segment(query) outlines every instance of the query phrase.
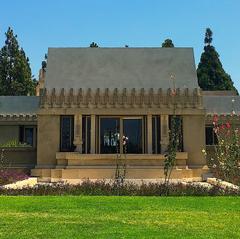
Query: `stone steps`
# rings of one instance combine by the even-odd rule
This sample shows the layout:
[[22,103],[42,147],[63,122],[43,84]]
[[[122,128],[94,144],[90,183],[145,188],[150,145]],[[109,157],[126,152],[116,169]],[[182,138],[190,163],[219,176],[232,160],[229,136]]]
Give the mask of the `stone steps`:
[[[60,181],[79,180],[88,179],[114,179],[116,167],[92,167],[88,166],[88,167],[61,168],[43,169],[32,169],[32,176],[37,176],[39,179],[39,181],[55,182]],[[126,172],[126,179],[151,179],[149,180],[158,179],[164,179],[164,172],[163,168],[155,167],[146,167],[140,166],[142,167],[127,167]],[[206,170],[202,169],[177,168],[175,167],[172,172],[171,177],[173,179],[181,179],[198,178],[202,178],[202,174],[206,172]]]

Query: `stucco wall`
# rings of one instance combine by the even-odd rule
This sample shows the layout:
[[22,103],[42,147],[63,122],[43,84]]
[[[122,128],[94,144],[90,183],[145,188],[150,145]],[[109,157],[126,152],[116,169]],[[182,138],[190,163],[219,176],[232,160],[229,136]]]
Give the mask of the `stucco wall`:
[[59,150],[60,140],[60,116],[56,115],[38,115],[38,130],[37,151],[37,167],[50,167],[54,165],[56,165],[56,154]]
[[10,126],[0,125],[0,144],[2,144],[6,143],[11,140],[18,140],[19,138],[19,126],[12,126],[14,125]]
[[183,116],[183,130],[184,150],[186,152],[188,152],[189,157],[187,163],[190,166],[206,165],[206,161],[201,150],[205,148],[205,116],[203,115],[196,116],[190,115],[188,116]]

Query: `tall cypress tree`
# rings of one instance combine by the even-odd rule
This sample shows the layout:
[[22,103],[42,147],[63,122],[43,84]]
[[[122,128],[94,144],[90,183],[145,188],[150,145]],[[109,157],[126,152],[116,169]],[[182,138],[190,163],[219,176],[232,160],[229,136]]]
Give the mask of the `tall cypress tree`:
[[234,91],[238,93],[236,88],[234,87],[233,82],[230,75],[225,72],[223,68],[222,64],[219,58],[219,54],[211,44],[212,44],[212,36],[213,34],[210,28],[206,29],[204,44],[205,42],[204,51],[201,56],[200,63],[199,63],[197,71],[198,79],[199,86],[204,90],[214,91],[215,90],[230,90]]
[[174,45],[171,39],[164,39],[166,40],[162,43],[162,47],[170,48],[174,47]]
[[9,27],[7,32],[5,34],[6,38],[5,45],[1,48],[0,53],[0,95],[34,95],[35,91],[36,81],[32,77],[30,65],[29,60],[26,56],[24,50],[20,48],[17,40],[17,35],[14,35],[13,30]]

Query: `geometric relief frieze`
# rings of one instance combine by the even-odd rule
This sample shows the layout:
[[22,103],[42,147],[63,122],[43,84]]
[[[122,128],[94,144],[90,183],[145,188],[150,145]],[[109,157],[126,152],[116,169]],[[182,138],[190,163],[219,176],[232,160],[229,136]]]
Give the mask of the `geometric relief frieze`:
[[144,89],[136,90],[135,88],[131,89],[123,89],[121,90],[117,89],[111,90],[107,88],[103,90],[101,89],[92,90],[91,88],[86,90],[81,88],[77,90],[73,89],[68,90],[62,89],[58,92],[54,89],[50,91],[46,89],[43,89],[40,96],[40,107],[43,108],[89,108],[133,108],[140,107],[138,108],[160,107],[167,107],[171,108],[174,106],[178,108],[203,108],[202,98],[202,94],[201,90],[197,88],[193,90],[186,89],[174,89],[176,90],[169,89],[165,90],[161,89],[153,90],[155,89]]

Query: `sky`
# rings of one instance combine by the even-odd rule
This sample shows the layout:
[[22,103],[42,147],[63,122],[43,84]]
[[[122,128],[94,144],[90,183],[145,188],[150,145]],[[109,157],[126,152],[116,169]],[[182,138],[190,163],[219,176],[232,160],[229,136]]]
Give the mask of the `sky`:
[[0,6],[1,10],[0,19],[0,47],[4,45],[5,38],[4,34],[9,26],[13,28],[18,37],[19,44],[25,51],[30,60],[33,75],[38,78],[38,72],[45,54],[49,47],[88,47],[92,41],[96,42],[101,47],[123,47],[128,44],[131,47],[160,47],[163,41],[167,38],[171,38],[176,47],[194,47],[195,61],[197,67],[204,45],[204,36],[206,27],[210,27],[213,32],[213,44],[220,55],[220,59],[226,72],[231,75],[237,89],[240,90],[240,0],[174,0],[170,1],[164,0],[72,0],[43,0],[39,1],[27,0],[14,0],[8,1],[0,0]]

